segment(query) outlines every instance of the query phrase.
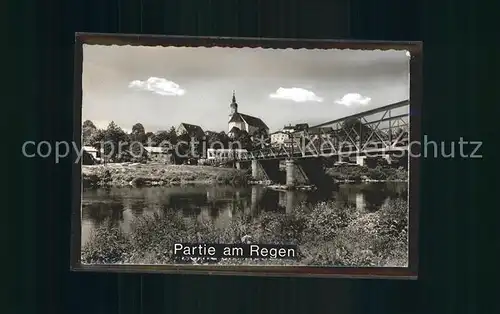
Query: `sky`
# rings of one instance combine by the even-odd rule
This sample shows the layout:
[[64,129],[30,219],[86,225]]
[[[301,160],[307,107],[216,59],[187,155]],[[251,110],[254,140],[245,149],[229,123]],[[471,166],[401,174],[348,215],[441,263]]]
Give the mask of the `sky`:
[[329,50],[238,48],[222,48],[160,47],[83,45],[82,98],[82,121],[91,120],[98,128],[105,128],[111,120],[128,132],[135,123],[142,122],[147,132],[166,130],[181,123],[198,124],[205,130],[228,131],[229,107],[234,89],[239,112],[261,118],[273,132],[288,124],[307,123],[311,126],[353,114],[409,99],[409,54],[402,50]]

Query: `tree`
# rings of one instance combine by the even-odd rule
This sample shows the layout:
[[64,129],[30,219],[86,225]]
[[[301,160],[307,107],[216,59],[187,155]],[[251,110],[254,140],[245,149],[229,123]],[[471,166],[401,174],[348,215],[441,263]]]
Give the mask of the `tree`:
[[251,139],[252,137],[253,144],[253,148],[257,149],[262,148],[264,148],[269,141],[269,137],[266,129],[259,129],[253,133]]
[[104,141],[106,134],[105,130],[100,129],[96,129],[91,135],[88,141],[88,144],[93,147],[99,150],[101,149],[102,144]]
[[181,163],[186,162],[188,158],[192,157],[191,151],[192,149],[191,144],[191,140],[190,136],[186,133],[183,133],[178,136],[177,137],[174,149],[175,147],[173,156],[176,163]]
[[146,142],[146,143],[151,142],[153,141],[154,137],[155,134],[152,132],[148,132],[145,134]]
[[156,146],[157,147],[161,146],[164,147],[173,147],[177,142],[177,135],[175,132],[175,128],[174,130],[164,131],[157,132],[153,137],[152,140],[152,145]]
[[219,149],[223,149],[228,147],[229,138],[226,133],[222,131],[223,132],[217,133],[211,133],[207,136],[206,141],[207,148]]
[[137,124],[133,125],[132,130],[130,136],[130,140],[133,142],[138,142],[142,144],[145,144],[147,139],[146,136],[146,134],[144,126],[140,123],[135,123]]
[[118,126],[112,121],[111,121],[104,133],[104,153],[106,157],[114,161],[120,161],[121,157],[125,155],[125,151],[127,151],[129,147],[128,138],[127,134]]
[[123,156],[122,160],[127,161],[138,162],[142,162],[140,163],[146,162],[148,158],[148,154],[146,150],[144,148],[143,144],[137,141],[131,143],[129,148],[130,150],[130,159],[128,155],[128,154]]
[[95,133],[97,129],[93,122],[89,120],[87,120],[83,122],[82,127],[82,139],[83,145],[92,145],[90,144],[93,133]]
[[170,139],[171,144],[176,144],[177,142],[177,138],[178,136],[175,127],[172,126],[168,131],[169,141]]
[[223,131],[222,130],[219,134],[218,132],[218,136],[217,136],[220,142],[222,143],[223,147],[224,148],[228,148],[229,143],[230,139],[228,135]]
[[234,137],[234,141],[231,143],[231,147],[229,148],[236,149],[243,149],[252,150],[253,146],[253,143],[250,136],[247,131],[243,130],[240,130],[240,131],[236,133]]

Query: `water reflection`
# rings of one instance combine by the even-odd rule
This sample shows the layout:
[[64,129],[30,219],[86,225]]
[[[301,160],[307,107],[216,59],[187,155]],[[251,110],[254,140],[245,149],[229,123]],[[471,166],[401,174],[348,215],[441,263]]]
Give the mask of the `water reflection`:
[[234,217],[241,214],[252,215],[257,215],[262,212],[271,211],[286,213],[292,211],[297,204],[304,203],[311,205],[322,201],[333,200],[344,206],[353,206],[362,211],[376,211],[386,202],[390,199],[407,197],[407,183],[366,183],[362,184],[342,184],[332,191],[277,191],[258,186],[239,188],[228,186],[201,186],[129,188],[93,189],[84,190],[82,202],[82,244],[87,240],[92,229],[101,224],[108,218],[111,224],[118,225],[127,233],[130,229],[130,222],[134,217],[138,217],[167,210],[174,210],[182,212],[184,216],[211,220],[219,227],[223,227]]

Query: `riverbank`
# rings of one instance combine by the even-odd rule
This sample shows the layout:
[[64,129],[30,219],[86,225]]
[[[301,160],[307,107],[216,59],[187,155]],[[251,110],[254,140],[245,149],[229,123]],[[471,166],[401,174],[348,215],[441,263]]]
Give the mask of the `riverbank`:
[[105,165],[82,165],[82,181],[84,187],[98,187],[113,186],[117,187],[132,186],[136,187],[153,186],[168,186],[188,184],[220,184],[243,185],[248,183],[248,176],[246,171],[230,168],[223,168],[207,166],[176,165],[154,164],[123,163],[114,163]]
[[[105,165],[82,165],[82,181],[84,187],[98,187],[115,186],[119,187],[130,186],[136,187],[155,186],[167,186],[189,184],[220,184],[243,185],[248,184],[271,185],[275,183],[268,181],[252,181],[248,170],[207,166],[178,165],[127,163],[112,163]],[[372,169],[364,166],[340,165],[327,168],[325,173],[337,183],[382,182],[408,182],[408,173],[406,169],[378,166]],[[281,190],[287,187],[280,187]]]
[[344,164],[327,168],[326,174],[330,176],[338,183],[348,183],[371,182],[408,182],[408,171],[401,167],[399,168],[395,168],[387,166],[378,166],[375,168],[369,168],[364,166],[350,165],[346,165]]
[[407,256],[408,244],[407,240],[408,228],[407,201],[394,200],[384,204],[378,211],[372,213],[341,205],[333,201],[320,203],[310,207],[299,205],[286,214],[277,212],[263,212],[256,216],[249,216],[243,213],[234,216],[229,224],[223,228],[218,228],[212,221],[199,218],[186,219],[180,211],[168,209],[158,214],[134,218],[131,222],[131,233],[125,233],[117,226],[105,223],[93,231],[88,241],[82,248],[82,262],[88,264],[175,264],[180,262],[172,258],[173,243],[228,243],[290,244],[297,245],[299,255],[297,260],[281,260],[229,259],[217,261],[219,265],[304,265],[316,266],[361,267],[365,266],[378,267],[407,267]]

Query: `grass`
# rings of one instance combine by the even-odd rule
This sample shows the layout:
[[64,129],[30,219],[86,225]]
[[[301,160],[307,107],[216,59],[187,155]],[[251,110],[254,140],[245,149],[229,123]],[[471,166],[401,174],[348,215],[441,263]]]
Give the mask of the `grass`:
[[246,171],[237,169],[206,166],[174,165],[154,164],[109,164],[105,166],[101,165],[95,166],[82,166],[82,180],[85,187],[118,186],[126,186],[130,185],[138,187],[143,186],[158,186],[199,183],[200,184],[229,184],[238,185],[245,184],[248,180],[248,175]]
[[241,216],[234,217],[230,224],[224,229],[216,228],[212,222],[183,218],[180,213],[169,210],[152,216],[143,216],[134,220],[129,234],[122,233],[119,228],[106,224],[94,230],[89,240],[82,249],[82,262],[87,263],[118,263],[161,264],[175,263],[171,256],[173,244],[178,242],[197,243],[239,243],[243,237],[250,236],[252,243],[269,244],[294,244],[298,246],[299,256],[298,261],[234,259],[222,260],[219,265],[257,264],[279,265],[349,266],[354,267],[373,266],[407,267],[407,234],[408,230],[407,205],[405,201],[396,200],[383,205],[381,209],[374,213],[364,213],[349,207],[343,207],[334,202],[319,203],[312,208],[301,205],[292,212],[287,214],[267,212],[261,214],[257,217]]

